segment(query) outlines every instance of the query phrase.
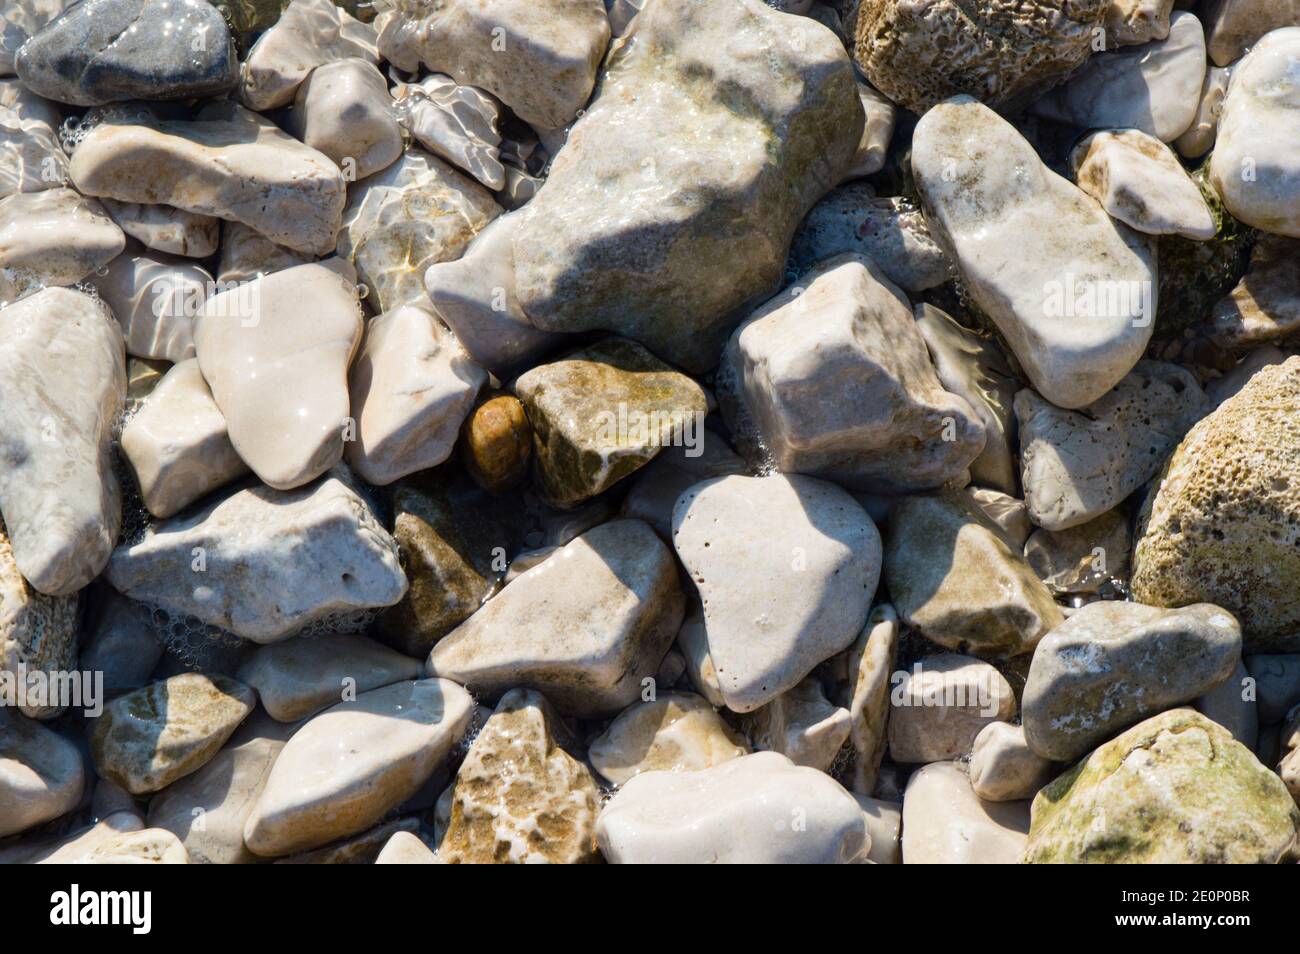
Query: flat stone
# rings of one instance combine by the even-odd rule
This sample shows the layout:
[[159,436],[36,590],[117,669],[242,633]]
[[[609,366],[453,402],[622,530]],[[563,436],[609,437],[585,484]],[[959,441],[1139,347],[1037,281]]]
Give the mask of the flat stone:
[[[16,682],[24,680],[27,673],[43,672],[54,673],[68,672],[76,668],[79,621],[79,604],[76,595],[47,596],[34,589],[21,574],[3,524],[0,520],[0,672],[12,676]],[[62,711],[61,707],[48,704],[51,700],[29,700],[17,708],[25,717],[45,719],[54,717]]]
[[513,386],[527,413],[534,435],[535,480],[544,500],[555,506],[569,508],[595,496],[649,462],[664,447],[684,443],[688,434],[700,433],[708,403],[703,389],[690,378],[672,369],[632,340],[611,337],[558,360],[532,369],[519,377]]
[[881,604],[873,609],[860,636],[850,649],[848,654],[850,733],[849,738],[854,757],[848,782],[851,791],[865,795],[875,790],[876,780],[886,748],[886,733],[890,709],[889,696],[899,644],[898,616],[891,605]]
[[188,864],[188,856],[183,844],[172,832],[155,828],[145,829],[142,822],[133,814],[119,812],[102,820],[93,827],[29,859],[28,863],[67,865],[72,864]]
[[1207,48],[1210,57],[1218,66],[1227,66],[1240,58],[1262,37],[1276,29],[1295,25],[1300,17],[1300,9],[1294,0],[1212,0],[1203,12],[1205,24]]
[[123,344],[120,330],[103,303],[76,291],[51,287],[4,309],[5,347],[0,350],[0,405],[5,409],[0,431],[0,508],[18,569],[35,590],[55,597],[75,593],[101,573],[121,527],[121,493],[111,465],[111,427],[122,406],[126,387]]
[[972,481],[982,486],[1014,495],[1017,487],[1014,451],[1017,441],[1013,410],[1014,396],[1020,387],[1019,380],[1002,350],[993,339],[977,335],[935,306],[923,303],[915,305],[914,314],[917,327],[924,339],[941,385],[948,392],[966,400],[984,426],[985,436],[984,448],[969,466]]
[[436,471],[413,476],[396,484],[393,496],[393,534],[410,588],[403,600],[376,619],[376,635],[403,654],[422,658],[448,633],[480,608],[497,587],[505,569],[507,555],[513,553],[521,541],[517,527],[523,518],[518,507],[495,499],[462,476]]
[[[816,201],[843,177],[861,139],[863,115],[850,63],[835,35],[810,18],[792,18],[759,3],[698,4],[687,0],[665,0],[638,15],[635,42],[620,44],[605,65],[606,80],[549,168],[545,186],[522,208],[502,218],[500,241],[476,243],[460,261],[436,266],[425,277],[435,308],[466,343],[475,328],[529,327],[548,332],[607,330],[638,341],[664,360],[695,373],[711,368],[736,320],[777,289],[793,230]],[[507,58],[488,55],[484,61],[502,66]]]
[[[957,97],[929,111],[919,122],[913,137],[912,168],[933,235],[954,261],[970,297],[1000,331],[1036,389],[1059,407],[1074,408],[1089,404],[1117,384],[1141,356],[1152,333],[1155,311],[1155,260],[1146,237],[1115,221],[1090,197],[1043,165],[1034,149],[1007,121],[969,97]],[[1036,249],[1033,256],[1022,254],[1026,246]]]
[[1207,64],[1204,33],[1200,22],[1191,12],[1177,11],[1171,16],[1168,37],[1144,45],[1099,53],[1091,58],[1067,82],[1038,99],[1032,110],[1039,115],[1082,128],[1133,128],[1170,143],[1188,129],[1196,115]]
[[806,476],[760,478],[733,476],[717,478],[695,485],[678,499],[673,521],[673,546],[701,596],[708,646],[727,707],[739,713],[754,710],[800,682],[818,663],[850,647],[865,623],[880,574],[880,537],[868,514],[840,487]]
[[[331,476],[306,487],[285,493],[260,486],[240,490],[152,527],[138,543],[117,548],[106,573],[108,581],[123,594],[174,613],[188,615],[260,644],[283,640],[313,622],[339,612],[392,605],[403,597],[407,584],[398,563],[397,546],[358,494],[341,480]],[[299,572],[302,565],[315,568],[309,577]]]
[[468,731],[475,703],[462,688],[442,678],[400,682],[356,695],[355,701],[341,702],[311,720],[291,737],[279,755],[244,827],[244,840],[249,849],[260,856],[277,856],[313,848],[366,830],[414,794],[451,753]]
[[1139,231],[1151,235],[1176,234],[1194,240],[1213,239],[1218,230],[1216,221],[1200,190],[1183,168],[1174,152],[1161,141],[1136,129],[1095,132],[1081,141],[1070,154],[1077,185],[1098,200],[1110,215]]
[[364,179],[396,162],[404,151],[401,130],[393,113],[393,103],[384,77],[373,62],[356,56],[323,64],[315,68],[297,90],[293,109],[288,116],[286,129],[306,144],[332,159],[351,181]]
[[997,108],[1014,110],[1039,91],[1083,64],[1090,55],[1095,35],[1111,5],[1110,0],[1085,0],[1067,5],[1036,0],[1030,3],[984,2],[972,6],[956,0],[909,4],[888,0],[863,0],[857,9],[853,56],[871,83],[892,100],[920,115],[941,101],[958,94],[978,96]]
[[458,83],[482,88],[504,102],[520,118],[533,125],[551,129],[569,124],[587,102],[611,35],[601,0],[495,0],[491,4],[451,0],[433,6],[414,0],[400,0],[381,13],[376,22],[382,56],[407,73],[418,73],[421,65],[452,76]]
[[533,690],[513,689],[504,696],[471,745],[453,784],[439,801],[446,818],[437,855],[448,863],[584,863],[598,860],[593,836],[601,799],[591,771],[561,748],[573,740],[544,696]]
[[1300,240],[1263,233],[1252,247],[1249,268],[1238,284],[1213,309],[1207,331],[1214,345],[1235,353],[1272,343],[1285,344],[1300,343]]
[[220,228],[220,220],[212,216],[195,213],[165,205],[150,205],[122,202],[105,197],[101,202],[106,212],[129,237],[136,239],[148,248],[159,252],[194,258],[208,258],[217,251]]
[[438,643],[429,655],[425,672],[459,681],[481,698],[497,698],[511,687],[524,686],[540,690],[562,713],[583,717],[612,714],[638,699],[644,679],[653,677],[679,626],[684,603],[671,553],[646,524],[636,520],[616,520],[591,529],[521,576]]
[[915,203],[904,197],[875,198],[874,187],[865,182],[855,181],[837,187],[813,206],[796,231],[791,247],[790,259],[795,268],[805,270],[828,258],[847,253],[860,254],[873,261],[890,281],[906,292],[919,292],[942,284],[949,279],[950,266],[946,256],[932,237],[923,215]]
[[97,772],[136,796],[156,792],[200,768],[210,760],[256,705],[256,697],[245,685],[223,676],[186,672],[123,695],[107,704],[91,730],[90,747]]
[[743,737],[734,732],[705,699],[692,693],[662,692],[654,700],[635,703],[616,717],[604,732],[589,745],[588,758],[594,769],[614,786],[625,784],[629,779],[648,771],[694,772],[749,754],[750,749]]
[[97,611],[90,616],[79,658],[81,667],[86,671],[103,673],[103,693],[108,699],[146,686],[164,651],[148,607],[119,595],[109,587],[103,587]]
[[1179,154],[1188,159],[1196,159],[1205,155],[1215,144],[1224,99],[1226,95],[1231,74],[1229,69],[1210,65],[1207,69],[1195,115],[1191,124],[1173,143]]
[[170,255],[142,250],[133,241],[129,248],[91,278],[92,283],[123,329],[127,355],[181,362],[195,356],[193,340],[194,325],[213,283],[211,274],[196,263]]
[[1064,530],[1087,522],[1116,506],[1155,475],[1171,450],[1206,410],[1206,399],[1193,375],[1177,365],[1143,360],[1112,391],[1075,412],[1056,407],[1030,389],[1021,390],[1015,400],[1022,455],[1022,482],[1030,517],[1036,525],[1051,530]]
[[0,807],[0,836],[8,836],[51,820],[75,809],[81,801],[85,779],[81,754],[76,745],[52,730],[8,707],[0,707]]
[[1291,410],[1300,399],[1300,358],[1293,357],[1280,365],[1264,368],[1236,395],[1194,426],[1169,460],[1141,515],[1133,557],[1132,598],[1154,606],[1178,606],[1207,601],[1225,608],[1240,621],[1247,653],[1300,651],[1300,592],[1294,584],[1300,573],[1300,498],[1296,494],[1294,465],[1300,450]]
[[335,61],[356,57],[377,66],[379,60],[375,27],[361,22],[330,0],[292,0],[248,52],[241,72],[239,96],[250,109],[263,111],[291,104],[301,85],[314,69]]
[[332,634],[319,637],[301,637],[258,648],[239,668],[236,677],[256,691],[262,706],[271,717],[282,722],[295,722],[361,693],[406,680],[418,679],[421,674],[421,663],[362,636],[346,634]]
[[1224,729],[1192,710],[1173,709],[1145,721],[1095,750],[1088,758],[1040,792],[1033,801],[1033,821],[1024,861],[1031,863],[1278,863],[1292,850],[1300,823],[1300,812],[1282,782]]
[[53,128],[43,121],[33,118],[24,119],[8,108],[0,108],[0,198],[16,193],[38,192],[63,186],[68,178],[67,160],[60,146]]
[[341,170],[327,157],[286,134],[268,120],[233,103],[215,102],[201,109],[194,120],[154,119],[141,123],[109,118],[88,132],[73,152],[70,169],[71,179],[80,193],[134,203],[171,205],[191,212],[242,222],[277,243],[316,255],[326,255],[335,245],[346,196],[346,184]]
[[910,671],[903,671],[901,680],[894,677],[888,726],[890,760],[896,763],[931,763],[963,758],[970,754],[976,738],[984,728],[993,722],[1007,722],[1016,715],[1016,700],[1009,683],[993,666],[968,656],[947,653],[924,657],[916,661]]
[[225,420],[212,397],[195,358],[174,364],[122,431],[121,446],[137,480],[146,509],[157,518],[168,518],[217,488],[249,472],[230,441]]
[[1268,725],[1281,722],[1293,706],[1300,702],[1300,654],[1281,653],[1277,654],[1255,654],[1245,657],[1245,663],[1250,675],[1254,679],[1260,724]]
[[1126,584],[1129,571],[1129,554],[1131,547],[1127,516],[1116,508],[1089,521],[1062,531],[1036,530],[1026,542],[1024,552],[1027,563],[1055,595],[1095,594],[1108,583]]
[[1175,0],[1113,0],[1107,11],[1104,23],[1106,40],[1118,46],[1139,45],[1167,37],[1170,29],[1170,18]]
[[244,845],[244,830],[247,820],[269,777],[271,769],[284,746],[284,741],[262,737],[227,746],[199,770],[170,785],[149,802],[148,826],[170,831],[184,843],[191,864],[253,864],[261,860]]
[[392,835],[376,858],[374,864],[444,864],[417,835],[405,831],[399,831]]
[[1028,803],[1022,801],[994,802],[982,800],[975,794],[965,768],[953,762],[935,762],[923,767],[910,777],[904,796],[902,850],[904,864],[1016,864],[1020,862],[1030,824]]
[[1235,618],[1215,605],[1197,604],[1172,611],[1128,602],[1100,601],[1082,607],[1044,638],[1035,651],[1023,696],[1023,722],[1026,741],[1037,754],[1055,761],[1072,761],[1126,727],[1174,706],[1190,702],[1228,678],[1241,659],[1241,632]]
[[922,632],[929,640],[954,651],[990,658],[1007,658],[1032,651],[1044,634],[1064,619],[1050,593],[999,529],[970,498],[955,493],[938,496],[908,497],[898,503],[890,515],[884,557],[884,576],[899,617]]
[[499,105],[491,96],[472,86],[458,84],[448,76],[435,73],[414,84],[401,84],[394,89],[393,97],[397,120],[422,147],[472,176],[491,191],[501,191],[506,186],[506,172],[500,158]]
[[964,399],[943,390],[906,298],[867,257],[846,254],[823,263],[793,286],[773,298],[737,328],[726,348],[720,369],[722,407],[734,434],[753,432],[780,471],[820,476],[854,488],[880,493],[905,493],[937,487],[960,478],[984,447],[984,426]]
[[15,70],[26,87],[49,99],[78,106],[90,106],[119,101],[188,99],[219,95],[235,88],[238,65],[235,48],[225,21],[215,8],[202,0],[86,0],[69,6],[63,15],[49,23],[27,41],[15,56]]
[[794,764],[810,767],[828,773],[849,737],[853,724],[853,719],[848,709],[833,705],[827,698],[822,684],[814,677],[809,677],[744,717],[741,724],[756,750],[777,752],[789,758]]
[[348,366],[362,338],[363,318],[348,264],[335,259],[280,271],[208,298],[194,333],[198,361],[218,407],[225,417],[231,442],[240,456],[265,484],[285,490],[304,485],[333,467],[342,458],[349,415]]
[[32,193],[16,193],[0,200],[0,303],[6,303],[53,286],[68,286],[78,283],[106,265],[122,252],[125,246],[125,236],[94,199],[87,199],[71,189],[60,187]]
[[638,471],[624,500],[622,514],[647,521],[664,540],[671,540],[673,511],[678,498],[693,485],[712,478],[747,473],[747,468],[743,460],[731,450],[722,436],[704,427],[696,428],[693,441],[664,448],[647,464]]
[[1239,662],[1229,678],[1194,700],[1193,706],[1203,715],[1227,729],[1237,741],[1251,750],[1255,750],[1259,739],[1259,720],[1254,681],[1243,662]]
[[229,285],[245,282],[257,277],[313,261],[312,256],[278,245],[242,223],[227,221],[222,224],[221,254],[217,272],[218,285]]
[[337,244],[337,254],[353,263],[362,282],[368,287],[370,304],[379,312],[388,312],[408,303],[429,307],[422,279],[430,266],[459,258],[473,237],[502,211],[488,192],[473,180],[437,158],[411,148],[394,164],[351,188]]
[[985,801],[999,802],[1032,799],[1038,790],[1057,774],[1058,767],[1050,761],[1038,755],[1028,746],[1023,727],[1000,721],[987,724],[975,738],[969,766],[969,775],[972,789],[979,798]]
[[1300,239],[1300,160],[1292,146],[1300,132],[1300,80],[1291,68],[1300,52],[1300,26],[1292,26],[1269,33],[1233,69],[1232,78],[1222,109],[1215,148],[1209,160],[1209,176],[1229,212],[1240,221],[1268,232]]
[[708,769],[684,773],[660,771],[644,773],[626,783],[601,811],[595,830],[604,859],[613,864],[698,863],[725,864],[839,864],[863,862],[871,846],[865,816],[852,796],[823,772],[796,765],[776,752],[761,752],[728,761]]
[[444,324],[422,307],[403,306],[367,321],[363,344],[349,375],[352,414],[357,424],[356,439],[346,443],[345,455],[350,466],[367,482],[384,486],[403,476],[441,464],[452,454],[460,429],[488,375],[470,359]]

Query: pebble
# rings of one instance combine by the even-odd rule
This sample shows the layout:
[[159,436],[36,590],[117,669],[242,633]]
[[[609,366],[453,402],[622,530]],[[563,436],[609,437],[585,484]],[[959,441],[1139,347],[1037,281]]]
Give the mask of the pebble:
[[1147,44],[1100,53],[1088,60],[1067,82],[1039,99],[1033,109],[1037,114],[1082,128],[1134,128],[1167,143],[1175,140],[1187,130],[1195,118],[1207,65],[1205,39],[1200,21],[1189,11],[1177,11],[1171,16],[1168,37]]
[[1296,25],[1298,12],[1293,0],[1233,0],[1208,4],[1204,12],[1207,50],[1214,63],[1221,67],[1225,67],[1237,61],[1265,35],[1277,29]]
[[[928,111],[918,124],[913,138],[912,168],[932,232],[954,261],[972,300],[999,329],[1037,391],[1062,408],[1079,408],[1097,400],[1122,379],[1139,360],[1153,330],[1156,270],[1148,239],[1111,219],[1093,199],[1045,166],[1029,143],[1004,119],[969,97],[956,97]],[[1032,257],[1021,253],[1027,245],[1037,251]]]
[[[260,486],[237,489],[192,511],[156,524],[139,542],[120,546],[113,554],[105,578],[122,594],[182,616],[190,616],[261,645],[285,639],[307,625],[335,614],[398,603],[408,587],[398,561],[397,546],[355,490],[337,476],[328,476],[313,484],[287,493]],[[297,571],[300,565],[313,566],[314,572],[307,578]]]
[[121,202],[110,198],[102,198],[101,203],[107,213],[128,237],[136,239],[147,248],[159,252],[191,258],[202,259],[212,256],[218,250],[220,227],[220,220],[212,216],[195,213],[165,205]]
[[256,691],[262,707],[273,718],[281,722],[296,722],[358,694],[406,680],[418,679],[421,674],[420,662],[361,636],[346,634],[330,634],[318,637],[299,637],[259,648],[237,669],[237,678]]
[[722,407],[734,434],[754,430],[779,471],[823,477],[849,487],[877,493],[905,493],[936,487],[959,479],[984,448],[984,426],[965,399],[943,390],[906,298],[868,258],[853,254],[831,258],[765,304],[737,328],[725,350],[719,375],[728,381]]
[[460,439],[461,460],[470,476],[484,489],[491,493],[502,493],[521,485],[527,478],[532,455],[532,430],[522,403],[511,394],[493,394],[473,409],[464,422]]
[[401,131],[393,114],[393,104],[384,78],[374,63],[358,56],[325,63],[315,68],[297,90],[293,109],[288,116],[286,130],[306,144],[327,156],[339,166],[350,181],[365,179],[395,163],[404,151]]
[[311,849],[365,831],[414,794],[445,760],[468,731],[475,702],[462,687],[443,679],[407,680],[357,694],[353,700],[340,702],[303,726],[284,744],[244,825],[244,842],[250,850],[261,857],[274,857]]
[[233,89],[237,80],[236,51],[226,23],[216,8],[203,0],[83,0],[35,33],[15,55],[15,70],[22,83],[37,94],[58,102],[82,107],[131,100],[178,100],[220,95]]
[[[498,98],[525,122],[544,128],[559,128],[573,120],[590,96],[611,33],[601,0],[570,0],[539,3],[534,0],[497,0],[489,6],[470,0],[447,0],[435,7],[400,5],[377,18],[379,52],[404,72],[417,73],[421,65],[452,76],[457,83],[480,88]],[[511,36],[514,42],[500,43],[499,36]]]
[[35,590],[52,597],[78,592],[105,568],[121,523],[121,494],[111,467],[111,427],[123,403],[126,388],[123,337],[107,308],[97,299],[70,289],[49,288],[4,309],[5,347],[0,350],[0,405],[6,409],[0,424],[0,456],[7,465],[0,469],[0,509],[18,569]]
[[375,28],[358,20],[331,0],[291,0],[271,27],[263,33],[249,51],[242,66],[239,85],[240,100],[251,109],[262,111],[288,105],[293,102],[300,87],[315,69],[333,62],[357,57],[371,64],[379,63]]
[[524,407],[533,432],[535,485],[546,503],[569,509],[600,493],[649,462],[663,447],[685,443],[701,431],[708,402],[703,389],[687,376],[671,368],[635,342],[619,338],[609,338],[556,361],[538,366],[517,378],[513,389]]
[[539,690],[564,714],[588,718],[616,713],[640,697],[644,680],[653,678],[679,626],[684,602],[671,553],[644,522],[629,519],[608,522],[584,533],[521,576],[435,645],[426,662],[426,672],[462,683],[480,698],[496,698],[517,685]]
[[1153,235],[1177,234],[1189,239],[1202,241],[1214,238],[1218,230],[1215,219],[1199,189],[1183,168],[1172,150],[1161,141],[1136,129],[1096,132],[1082,140],[1070,153],[1076,184],[1099,201],[1109,214],[1140,232]]
[[68,176],[67,160],[50,125],[36,118],[24,119],[15,111],[4,108],[0,110],[0,198],[17,193],[39,192],[61,186]]
[[195,326],[194,341],[200,369],[225,420],[234,449],[265,484],[281,491],[303,486],[338,464],[355,424],[349,413],[348,366],[362,338],[363,320],[350,267],[338,258],[287,269],[213,296],[206,301]]
[[12,194],[0,200],[0,304],[8,303],[54,286],[71,286],[87,278],[115,259],[125,248],[125,237],[121,229],[109,218],[96,200],[83,197],[71,189],[60,187],[37,192]]
[[849,694],[847,702],[851,720],[849,738],[853,751],[853,758],[848,787],[856,794],[868,795],[875,790],[877,777],[886,748],[890,689],[899,646],[899,624],[896,612],[890,604],[881,604],[873,608],[861,635],[850,648],[848,656]]
[[81,801],[85,780],[81,754],[76,745],[52,730],[8,707],[0,708],[0,837],[11,835],[39,825],[74,809]]
[[1215,148],[1209,161],[1209,176],[1230,213],[1245,224],[1273,233],[1300,239],[1300,159],[1292,146],[1300,132],[1300,77],[1296,77],[1293,65],[1300,52],[1300,26],[1289,26],[1266,34],[1241,61],[1235,64],[1221,112]]
[[1215,144],[1224,99],[1226,95],[1231,73],[1229,69],[1212,65],[1207,68],[1196,113],[1190,126],[1173,143],[1179,154],[1188,159],[1196,159],[1205,155]]
[[879,533],[865,511],[844,491],[830,483],[803,476],[759,478],[732,475],[698,483],[679,498],[673,517],[673,544],[702,601],[707,644],[728,709],[748,713],[798,684],[818,663],[848,648],[862,630],[880,576],[881,554]]
[[1023,854],[1030,825],[1028,803],[1021,801],[992,802],[981,799],[974,791],[965,767],[953,762],[934,762],[919,769],[908,781],[903,800],[902,821],[902,855],[904,864],[1018,864]]
[[872,844],[865,817],[854,798],[824,773],[796,765],[776,752],[758,752],[696,772],[647,772],[627,782],[600,812],[595,832],[604,859],[613,864],[848,864],[864,862]]
[[141,409],[129,419],[121,434],[121,448],[135,476],[146,510],[159,519],[173,516],[192,503],[248,472],[248,468],[231,443],[225,420],[212,397],[195,358],[173,364],[153,390]]
[[156,828],[145,828],[136,815],[126,813],[117,813],[102,820],[93,827],[27,859],[28,863],[69,865],[80,864],[189,864],[188,855],[182,842],[171,832]]
[[213,281],[210,273],[189,259],[143,250],[132,241],[128,249],[114,259],[101,274],[94,275],[91,282],[122,328],[128,355],[181,362],[194,357],[194,326]]
[[651,771],[696,772],[750,753],[749,744],[727,724],[704,698],[691,693],[663,692],[651,700],[635,703],[616,717],[605,731],[589,744],[588,757],[593,768],[612,785],[619,786],[642,773]]
[[485,188],[439,159],[410,148],[397,162],[350,188],[337,245],[337,254],[352,263],[368,291],[368,300],[375,311],[388,312],[410,304],[428,307],[423,278],[432,265],[459,258],[473,237],[502,212]]
[[[199,111],[193,120],[143,118],[142,122],[107,120],[93,127],[74,149],[70,167],[71,180],[80,193],[132,203],[161,204],[248,225],[272,241],[312,255],[326,255],[335,245],[346,197],[346,185],[342,171],[326,156],[296,140],[262,117],[233,103],[213,102]],[[158,175],[159,168],[171,171],[167,176]]]
[[810,767],[828,773],[848,739],[853,723],[850,710],[832,704],[827,698],[821,682],[813,677],[809,677],[745,717],[743,726],[755,750],[779,752],[795,764]]
[[91,730],[90,747],[97,772],[137,796],[157,792],[207,764],[256,705],[256,698],[251,690],[239,682],[217,674],[184,673],[125,694],[107,704]]
[[367,321],[364,339],[349,375],[352,417],[356,422],[356,437],[345,444],[344,456],[354,471],[371,484],[386,485],[406,475],[439,465],[451,455],[463,422],[486,379],[486,373],[468,357],[451,332],[424,307],[403,306]]
[[1300,813],[1282,781],[1261,764],[1224,729],[1190,709],[1180,708],[1158,714],[1110,741],[1035,796],[1025,861],[1029,863],[1277,863],[1291,850],[1300,828]]
[[1034,652],[1022,700],[1024,733],[1029,746],[1041,756],[1060,762],[1072,761],[1126,727],[1172,707],[1192,701],[1229,678],[1241,659],[1241,630],[1234,618],[1219,607],[1201,603],[1179,609],[1162,609],[1134,603],[1102,601],[1083,606],[1045,637]]
[[969,774],[972,789],[981,800],[999,802],[1032,799],[1038,790],[1057,774],[1058,766],[1034,752],[1027,743],[1023,727],[997,720],[984,726],[974,740],[969,767]]
[[594,840],[600,797],[592,771],[565,751],[574,740],[543,694],[529,689],[514,689],[504,695],[468,750],[454,781],[440,800],[439,811],[444,819],[437,854],[449,864],[514,863],[589,863],[598,860]]
[[[18,676],[24,671],[57,673],[74,667],[77,656],[79,621],[79,602],[76,595],[49,596],[38,591],[22,576],[2,520],[0,520],[0,674]],[[63,707],[50,704],[53,700],[28,699],[17,708],[26,718],[48,719],[58,715]]]
[[499,131],[500,108],[495,99],[481,90],[469,85],[461,85],[446,75],[435,73],[414,84],[402,84],[395,89],[393,96],[398,123],[426,150],[471,175],[487,189],[498,192],[506,187],[506,171],[500,159],[501,135]]
[[1142,513],[1133,556],[1132,593],[1135,600],[1160,607],[1208,601],[1223,607],[1239,620],[1247,653],[1281,652],[1300,648],[1300,592],[1290,583],[1300,571],[1300,501],[1294,488],[1298,436],[1288,411],[1300,397],[1300,357],[1262,369],[1241,391],[1195,425],[1171,456]]
[[375,860],[374,864],[438,864],[443,863],[418,836],[407,831],[398,831],[391,836]]
[[895,763],[932,763],[964,758],[969,754],[980,731],[993,722],[1008,722],[1016,715],[1016,700],[1009,683],[993,666],[969,656],[947,653],[920,658],[910,669],[891,677],[890,711],[888,722],[889,755]]
[[1053,598],[1008,539],[970,498],[957,494],[903,498],[890,514],[884,556],[884,577],[900,619],[921,631],[929,640],[956,652],[991,658],[1005,658],[1031,652],[1043,636],[1064,619]]
[[1056,531],[1077,527],[1109,511],[1152,478],[1181,438],[1206,410],[1206,399],[1194,376],[1180,366],[1143,360],[1109,393],[1077,411],[1058,408],[1028,388],[1018,393],[1014,405],[1019,424],[1022,461],[1022,482],[1030,518],[1037,526]]

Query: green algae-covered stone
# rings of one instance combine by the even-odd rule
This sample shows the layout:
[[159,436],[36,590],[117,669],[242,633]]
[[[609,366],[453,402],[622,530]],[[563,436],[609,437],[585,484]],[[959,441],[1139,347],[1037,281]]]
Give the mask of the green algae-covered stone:
[[1027,863],[1274,863],[1287,858],[1295,845],[1300,813],[1282,781],[1224,729],[1193,710],[1180,707],[1145,721],[1095,750],[1076,766],[1039,792],[1032,804],[1032,821],[1025,857]]
[[534,433],[536,483],[547,502],[560,507],[572,507],[598,494],[652,460],[662,447],[696,439],[708,408],[704,390],[689,377],[672,369],[633,341],[612,337],[555,362],[537,367],[518,378],[514,389],[523,403]]
[[97,772],[137,796],[157,791],[200,768],[210,760],[256,705],[256,695],[247,686],[223,676],[185,673],[149,685],[113,700],[95,722],[91,735],[91,751]]
[[417,474],[398,483],[395,490],[393,535],[399,546],[399,558],[410,585],[405,599],[378,617],[375,635],[398,651],[417,658],[425,656],[439,639],[479,608],[500,579],[521,541],[512,527],[519,527],[522,514],[518,501],[511,497],[495,498],[468,479],[463,473],[441,469]]

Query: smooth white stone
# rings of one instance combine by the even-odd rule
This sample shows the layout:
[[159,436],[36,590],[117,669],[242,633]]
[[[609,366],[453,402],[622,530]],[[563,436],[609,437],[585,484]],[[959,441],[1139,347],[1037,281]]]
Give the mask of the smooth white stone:
[[351,181],[363,179],[389,166],[402,155],[403,142],[386,81],[374,63],[356,56],[317,66],[298,89],[293,108],[286,121],[286,129],[306,144],[332,159]]
[[0,837],[14,834],[57,817],[74,809],[81,800],[85,780],[82,756],[76,745],[57,733],[7,707],[0,707]]
[[187,211],[166,205],[130,203],[105,198],[100,201],[109,215],[128,236],[137,240],[154,251],[194,258],[207,258],[217,251],[221,220],[214,217]]
[[965,771],[954,762],[936,762],[925,766],[911,776],[904,796],[902,850],[904,864],[1018,864],[1025,850],[1030,821],[1029,801],[985,802],[975,794]]
[[490,190],[499,191],[506,186],[506,171],[500,159],[499,106],[491,96],[471,86],[459,85],[449,77],[435,73],[416,84],[401,84],[393,94],[399,121],[423,147],[471,175]]
[[95,199],[85,198],[70,188],[56,188],[32,193],[16,193],[0,200],[0,303],[11,301],[50,286],[68,286],[83,280],[118,256],[125,247],[125,236]]
[[292,103],[299,87],[314,69],[333,61],[356,57],[377,65],[379,61],[375,27],[361,22],[330,0],[291,0],[271,28],[261,35],[245,57],[241,74],[240,99],[251,109],[264,111]]
[[213,283],[211,274],[194,262],[162,253],[144,251],[134,243],[110,263],[103,274],[96,274],[91,281],[123,329],[127,353],[133,356],[179,362],[194,357],[194,325]]

